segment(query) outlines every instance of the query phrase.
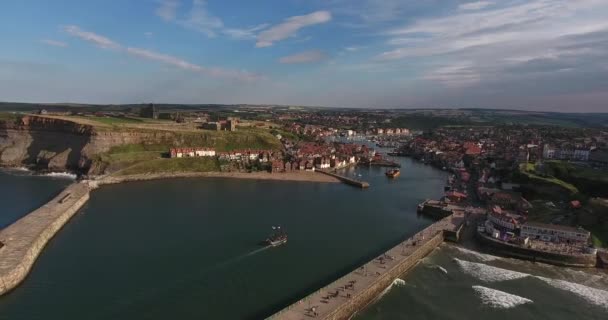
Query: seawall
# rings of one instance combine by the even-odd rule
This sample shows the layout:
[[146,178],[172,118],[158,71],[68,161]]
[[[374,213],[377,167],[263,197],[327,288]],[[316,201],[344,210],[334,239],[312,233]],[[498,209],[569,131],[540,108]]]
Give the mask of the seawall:
[[476,232],[476,237],[482,245],[499,254],[521,259],[561,266],[580,267],[595,267],[597,264],[597,254],[562,254],[555,252],[551,252],[536,250],[514,245],[493,239],[489,237]]
[[449,216],[433,224],[372,260],[362,266],[269,317],[269,319],[294,320],[307,319],[311,317],[328,320],[348,319],[354,314],[371,303],[399,277],[413,268],[418,262],[429,254],[444,241],[445,230],[451,232],[450,236],[458,236],[464,222],[464,217]]
[[3,245],[0,249],[0,295],[4,294],[13,289],[25,279],[42,250],[48,242],[65,224],[89,199],[90,187],[84,183],[73,183],[46,204],[30,213],[6,228],[0,231],[0,241]]

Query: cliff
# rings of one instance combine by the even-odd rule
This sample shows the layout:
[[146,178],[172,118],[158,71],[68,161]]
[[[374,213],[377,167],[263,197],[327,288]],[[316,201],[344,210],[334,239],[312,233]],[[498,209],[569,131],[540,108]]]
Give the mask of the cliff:
[[0,121],[0,166],[27,166],[42,170],[60,171],[68,170],[91,174],[103,174],[110,165],[103,156],[112,150],[122,147],[127,154],[132,149],[151,151],[147,148],[151,145],[156,157],[160,157],[161,152],[167,152],[170,147],[189,146],[214,147],[219,150],[228,150],[236,148],[262,148],[275,149],[280,147],[280,143],[268,133],[244,132],[221,132],[166,130],[115,126],[99,126],[51,117],[28,115],[17,119]]

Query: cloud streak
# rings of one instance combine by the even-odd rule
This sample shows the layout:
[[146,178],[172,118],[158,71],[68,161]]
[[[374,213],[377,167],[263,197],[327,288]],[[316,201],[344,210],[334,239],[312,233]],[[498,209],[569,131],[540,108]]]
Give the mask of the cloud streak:
[[156,62],[192,72],[200,73],[214,77],[238,80],[249,82],[261,79],[260,75],[255,74],[245,71],[225,69],[217,67],[206,67],[192,63],[174,56],[140,48],[124,46],[104,36],[92,32],[86,31],[77,26],[65,26],[64,31],[73,36],[94,44],[100,48],[123,52],[133,57]]
[[180,5],[180,1],[178,0],[160,0],[160,6],[157,8],[156,13],[159,17],[165,21],[171,21],[175,19],[176,17],[177,11]]
[[312,63],[321,61],[327,59],[327,55],[322,52],[318,50],[311,50],[280,58],[279,61],[282,64],[293,64]]
[[55,40],[48,39],[45,39],[41,40],[41,43],[51,46],[60,47],[68,47],[68,44],[64,42]]
[[487,7],[493,4],[492,2],[488,1],[478,1],[476,2],[471,2],[460,4],[458,8],[460,10],[466,10],[464,11],[471,10],[479,10]]
[[281,23],[271,27],[261,32],[257,37],[256,47],[260,48],[272,46],[276,42],[284,40],[296,34],[301,29],[306,27],[329,22],[332,18],[330,11],[317,11],[306,15],[294,16],[286,19]]
[[92,43],[101,48],[106,49],[119,49],[120,45],[108,38],[94,33],[83,30],[79,27],[74,25],[64,26],[63,29],[66,33]]

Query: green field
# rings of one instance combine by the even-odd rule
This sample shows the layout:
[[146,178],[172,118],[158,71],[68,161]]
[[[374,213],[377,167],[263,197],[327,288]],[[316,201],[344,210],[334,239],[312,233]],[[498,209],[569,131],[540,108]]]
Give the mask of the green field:
[[572,195],[579,193],[579,190],[573,185],[557,178],[552,176],[541,176],[533,172],[528,171],[526,167],[524,170],[519,171],[528,178],[531,184],[540,183],[540,184],[545,183],[556,185],[568,191]]
[[13,121],[20,118],[21,116],[21,115],[13,113],[7,112],[0,112],[0,121]]
[[101,124],[112,125],[128,124],[139,123],[144,123],[144,119],[140,118],[124,117],[87,117],[77,116],[79,117],[74,117],[76,118],[90,120],[101,123]]
[[154,174],[161,173],[197,172],[205,172],[220,171],[220,167],[217,158],[213,157],[202,157],[198,158],[186,158],[164,159],[158,159],[147,161],[133,165],[116,173],[116,175]]

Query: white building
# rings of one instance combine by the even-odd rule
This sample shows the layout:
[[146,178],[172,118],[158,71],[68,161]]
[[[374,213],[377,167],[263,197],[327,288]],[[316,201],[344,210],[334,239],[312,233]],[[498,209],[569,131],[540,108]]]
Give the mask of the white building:
[[552,242],[564,241],[587,242],[590,236],[590,232],[581,228],[577,228],[559,225],[538,223],[534,222],[529,222],[522,225],[520,233],[521,237],[528,237],[531,239],[538,239],[546,241],[554,241]]

